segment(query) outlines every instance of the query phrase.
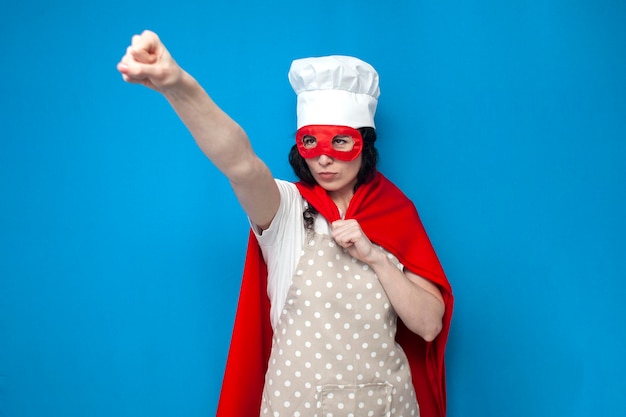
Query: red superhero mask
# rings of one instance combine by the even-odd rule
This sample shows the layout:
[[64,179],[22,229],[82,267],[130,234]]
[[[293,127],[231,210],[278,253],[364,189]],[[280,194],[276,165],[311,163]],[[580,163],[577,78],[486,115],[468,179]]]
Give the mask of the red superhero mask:
[[362,149],[362,137],[359,131],[353,128],[345,126],[327,125],[308,125],[300,128],[296,134],[296,141],[299,153],[304,159],[325,155],[344,161],[351,161],[357,158]]

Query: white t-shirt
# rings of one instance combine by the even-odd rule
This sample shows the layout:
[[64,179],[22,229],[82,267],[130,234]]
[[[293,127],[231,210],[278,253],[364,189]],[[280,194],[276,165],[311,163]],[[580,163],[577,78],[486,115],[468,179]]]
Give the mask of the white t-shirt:
[[[303,214],[307,204],[299,192],[295,184],[287,181],[276,179],[281,198],[279,208],[269,228],[260,233],[258,226],[251,224],[253,230],[256,236],[268,269],[268,285],[267,290],[271,305],[270,315],[272,327],[275,328],[283,308],[292,279],[293,274],[302,255],[306,236]],[[330,230],[328,222],[321,216],[316,216],[314,228],[316,233],[329,234]]]

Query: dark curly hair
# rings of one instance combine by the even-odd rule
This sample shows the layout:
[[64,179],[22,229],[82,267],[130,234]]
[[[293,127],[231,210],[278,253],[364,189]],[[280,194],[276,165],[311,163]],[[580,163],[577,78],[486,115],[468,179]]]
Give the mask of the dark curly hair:
[[[354,190],[373,179],[376,172],[378,160],[378,152],[374,144],[377,138],[375,129],[371,127],[365,127],[357,129],[361,134],[363,140],[362,159],[361,167],[357,175],[357,180]],[[298,178],[304,183],[312,185],[317,184],[305,160],[299,153],[296,145],[293,145],[289,153],[289,162]],[[310,204],[303,214],[306,228],[311,229],[318,211]]]

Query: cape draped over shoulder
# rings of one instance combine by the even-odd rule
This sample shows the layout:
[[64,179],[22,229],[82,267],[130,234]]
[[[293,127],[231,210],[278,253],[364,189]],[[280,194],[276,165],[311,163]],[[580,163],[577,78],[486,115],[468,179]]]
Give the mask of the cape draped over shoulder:
[[[394,254],[407,269],[418,275],[435,283],[441,291],[445,305],[442,330],[433,342],[428,343],[411,331],[399,320],[396,340],[402,347],[409,361],[421,417],[446,417],[445,348],[448,338],[453,307],[452,290],[413,203],[390,181],[380,173],[376,173],[373,180],[359,187],[351,200],[344,219],[356,219],[367,237],[372,241]],[[251,417],[259,415],[264,379],[271,348],[272,332],[270,321],[270,306],[267,294],[267,269],[255,236],[251,230],[249,238],[241,288],[230,347],[216,417]],[[302,195],[329,223],[340,219],[339,211],[324,189],[318,185],[311,186],[300,182],[295,184]]]

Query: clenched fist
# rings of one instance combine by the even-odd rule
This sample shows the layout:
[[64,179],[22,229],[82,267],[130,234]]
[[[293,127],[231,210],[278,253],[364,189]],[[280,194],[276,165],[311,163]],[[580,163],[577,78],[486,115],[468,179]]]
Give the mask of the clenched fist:
[[342,247],[348,251],[351,256],[365,263],[370,264],[380,260],[384,257],[383,253],[374,246],[362,230],[358,222],[353,219],[348,220],[338,220],[332,223],[331,237]]
[[126,53],[116,67],[126,82],[144,85],[159,92],[163,92],[178,82],[181,78],[183,71],[174,60],[159,38],[157,34],[151,31],[147,30],[140,34],[132,37],[131,45],[127,48]]

